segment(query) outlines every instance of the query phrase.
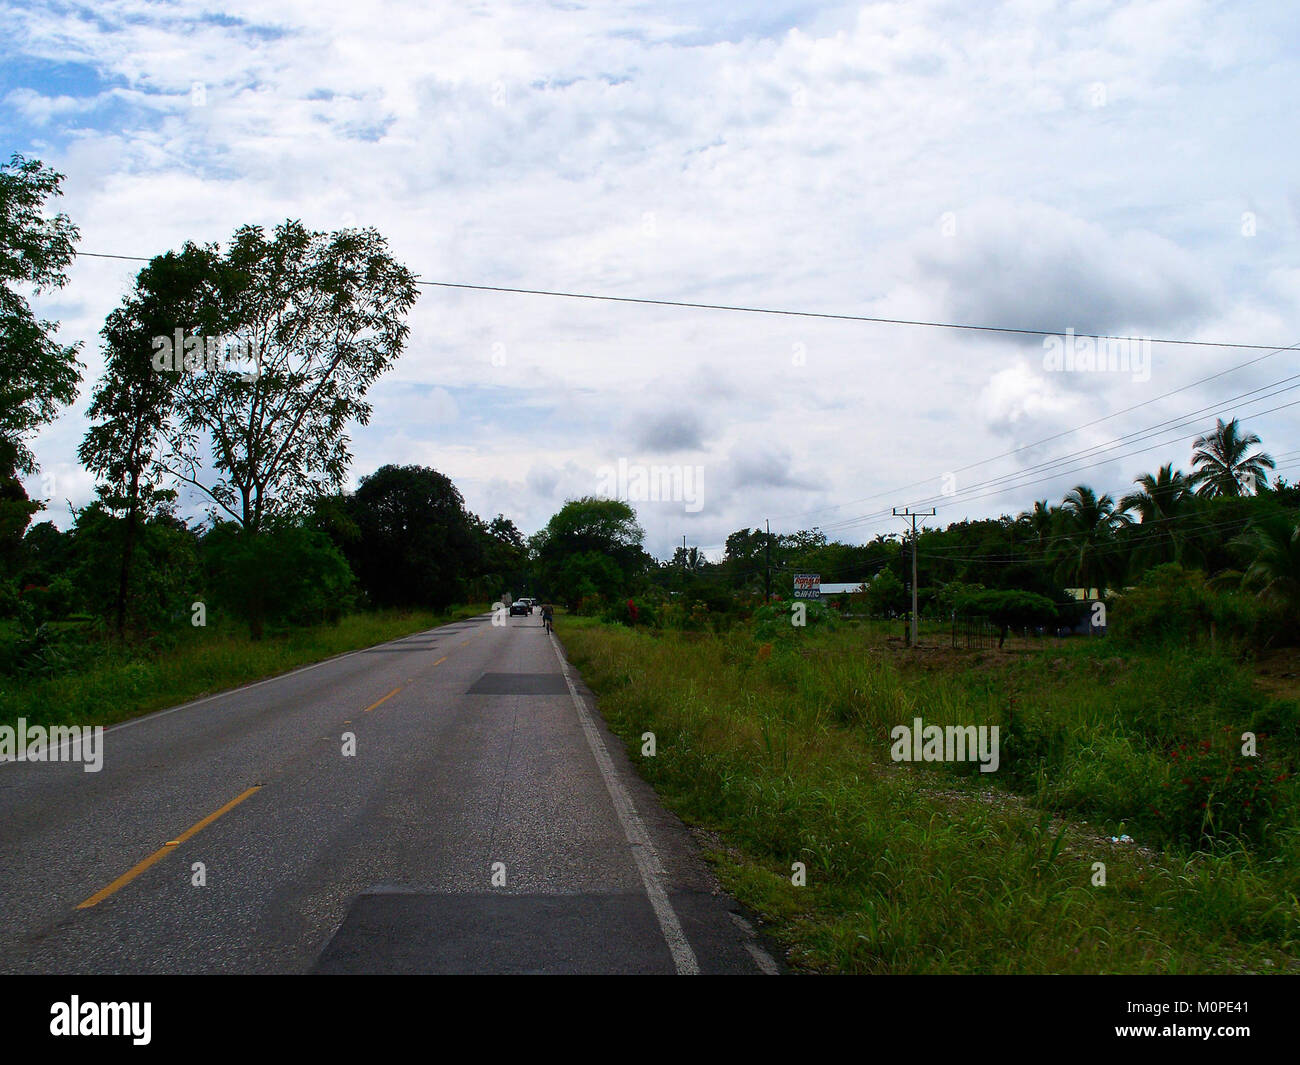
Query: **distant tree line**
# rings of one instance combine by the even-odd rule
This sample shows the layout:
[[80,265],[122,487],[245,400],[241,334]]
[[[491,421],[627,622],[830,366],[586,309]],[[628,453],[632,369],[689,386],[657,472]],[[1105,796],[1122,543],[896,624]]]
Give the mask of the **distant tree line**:
[[[916,541],[921,614],[946,618],[957,613],[988,617],[1005,635],[1008,627],[1073,624],[1086,612],[1079,599],[1128,597],[1127,618],[1141,602],[1151,614],[1144,625],[1185,635],[1193,628],[1222,632],[1259,645],[1300,641],[1300,487],[1270,478],[1276,463],[1235,420],[1221,421],[1193,444],[1190,474],[1169,463],[1135,478],[1132,490],[1117,499],[1080,483],[1055,504],[1041,499],[1020,514],[957,522],[920,532]],[[795,573],[817,573],[824,583],[862,583],[862,590],[835,598],[838,611],[898,617],[910,609],[911,544],[900,534],[879,535],[864,545],[834,541],[818,528],[783,534],[745,527],[727,536],[721,559],[709,560],[695,547],[676,548],[671,558],[659,562],[644,552],[634,512],[625,503],[588,499],[572,501],[530,543],[535,559],[547,554],[536,575],[544,591],[573,610],[646,624],[661,616],[685,627],[723,627],[768,600],[790,601]],[[1145,586],[1164,589],[1163,598],[1132,594]],[[1183,602],[1197,588],[1195,610]]]
[[[46,204],[60,194],[61,176],[17,154],[0,169],[0,665],[38,652],[51,624],[77,619],[118,640],[153,637],[209,610],[241,620],[255,639],[272,627],[327,620],[356,607],[427,607],[523,593],[627,623],[717,627],[791,596],[794,573],[817,572],[824,582],[862,582],[862,590],[835,603],[836,609],[897,616],[910,607],[911,551],[916,549],[921,611],[938,617],[969,610],[1006,628],[1069,606],[1068,588],[1100,596],[1157,588],[1148,613],[1246,632],[1261,642],[1295,639],[1300,627],[1300,489],[1270,478],[1277,464],[1236,421],[1220,422],[1194,444],[1189,474],[1169,464],[1139,476],[1119,499],[1083,484],[1020,513],[922,531],[915,546],[896,533],[858,545],[831,540],[819,529],[782,533],[744,527],[727,536],[720,560],[687,546],[661,561],[648,554],[635,511],[623,501],[591,497],[570,500],[528,540],[504,514],[487,521],[469,512],[459,491],[443,473],[422,466],[383,466],[344,491],[352,458],[347,425],[370,421],[369,388],[400,356],[408,335],[406,316],[417,296],[414,278],[375,229],[317,232],[288,219],[269,234],[256,225],[238,228],[226,246],[189,244],[148,261],[101,329],[104,370],[91,393],[88,430],[78,454],[97,482],[95,501],[75,511],[69,531],[33,519],[43,505],[28,498],[19,477],[37,471],[29,438],[76,396],[82,373],[77,347],[54,342],[55,323],[38,321],[18,289],[58,287],[75,253],[76,227]],[[206,520],[193,526],[176,513],[181,491],[197,494],[206,504]]]

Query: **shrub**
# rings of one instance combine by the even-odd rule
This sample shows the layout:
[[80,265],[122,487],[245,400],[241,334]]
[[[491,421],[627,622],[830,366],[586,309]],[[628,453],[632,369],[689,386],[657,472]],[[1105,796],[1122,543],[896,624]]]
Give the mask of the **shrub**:
[[1000,628],[999,647],[1012,626],[1036,626],[1050,623],[1057,618],[1058,608],[1050,599],[1037,593],[1016,589],[981,589],[964,591],[955,598],[954,605],[959,613],[987,617]]
[[336,620],[351,606],[354,578],[345,558],[325,534],[307,524],[289,520],[273,523],[252,537],[233,523],[220,523],[205,537],[204,548],[208,557],[210,586],[218,605],[249,623],[254,639],[261,635],[262,625],[306,624]]
[[604,609],[601,615],[602,619],[607,622],[633,626],[658,627],[659,623],[654,604],[643,600],[639,602],[632,597],[623,600],[619,600]]
[[1287,774],[1278,771],[1262,751],[1254,757],[1243,756],[1236,731],[1226,727],[1216,737],[1189,744],[1185,742],[1169,753],[1171,774],[1155,807],[1158,815],[1172,837],[1195,847],[1216,838],[1243,837],[1258,842],[1278,806],[1280,787]]
[[588,589],[577,599],[574,611],[578,616],[593,617],[603,616],[607,608],[605,598],[594,590]]
[[759,607],[752,615],[751,621],[755,638],[765,641],[791,637],[800,631],[800,627],[793,624],[794,606],[801,604],[805,606],[803,628],[809,629],[830,630],[836,627],[840,620],[835,611],[819,600],[793,600],[788,604],[770,604]]
[[22,610],[22,602],[20,594],[15,582],[0,578],[0,619],[16,618]]
[[1057,805],[1099,815],[1103,818],[1132,825],[1136,822],[1149,820],[1151,810],[1159,799],[1164,776],[1159,754],[1133,742],[1129,737],[1100,731],[1088,736],[1071,736],[1064,758],[1047,790],[1047,796]]
[[1209,642],[1222,643],[1229,648],[1266,642],[1284,628],[1278,606],[1237,591],[1215,591],[1200,570],[1185,570],[1174,562],[1153,568],[1137,586],[1116,599],[1112,608],[1114,637],[1124,645],[1156,647],[1173,645],[1194,646]]
[[910,602],[903,583],[890,569],[882,569],[867,586],[864,595],[868,611],[873,614],[878,614],[891,616],[909,610]]

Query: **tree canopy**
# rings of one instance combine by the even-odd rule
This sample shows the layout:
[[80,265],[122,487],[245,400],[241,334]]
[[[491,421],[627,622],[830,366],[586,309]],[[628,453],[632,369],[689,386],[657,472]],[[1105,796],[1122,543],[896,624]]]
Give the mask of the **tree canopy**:
[[60,195],[63,176],[35,160],[14,153],[9,162],[0,166],[0,444],[0,464],[23,473],[36,472],[36,459],[25,441],[33,432],[54,418],[60,406],[73,402],[81,376],[77,344],[61,345],[52,338],[59,324],[37,319],[26,299],[15,286],[26,285],[37,291],[64,286],[79,232],[63,212],[48,217],[42,212],[48,201]]
[[534,538],[531,545],[537,561],[544,596],[560,600],[574,610],[586,596],[616,596],[647,570],[652,561],[642,548],[644,533],[631,506],[624,501],[584,496],[566,503]]

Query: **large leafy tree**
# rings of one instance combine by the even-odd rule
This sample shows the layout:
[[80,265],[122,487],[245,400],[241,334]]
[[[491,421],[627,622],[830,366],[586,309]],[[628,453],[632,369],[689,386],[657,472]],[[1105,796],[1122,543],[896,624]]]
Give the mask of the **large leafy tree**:
[[76,345],[60,345],[52,339],[57,323],[36,319],[26,299],[15,290],[15,285],[31,286],[36,292],[65,285],[67,266],[72,262],[78,230],[63,212],[47,217],[44,209],[48,201],[60,195],[63,175],[15,153],[7,164],[0,165],[0,443],[0,458],[6,465],[0,476],[36,472],[36,459],[25,442],[32,432],[53,419],[59,406],[73,402],[81,375]]
[[[166,501],[151,500],[141,506],[138,522],[132,533],[138,545],[136,564],[131,568],[124,611],[127,620],[137,632],[147,633],[166,628],[175,633],[183,617],[188,624],[190,605],[198,588],[198,551],[196,533],[173,514]],[[127,522],[101,498],[76,512],[76,524],[70,535],[69,567],[80,596],[86,606],[97,615],[121,617],[120,565]]]
[[[385,239],[374,229],[345,230],[329,234],[309,230],[297,221],[285,221],[269,237],[259,225],[238,229],[224,255],[212,248],[210,326],[256,350],[256,369],[248,372],[185,372],[176,374],[174,417],[168,421],[166,467],[172,475],[208,496],[215,511],[235,520],[252,535],[269,516],[295,512],[315,497],[341,488],[350,462],[348,422],[368,423],[372,410],[365,398],[372,383],[399,357],[409,332],[405,317],[417,297],[414,275],[390,256]],[[177,328],[190,325],[178,317],[189,306],[177,307]]]
[[173,495],[165,490],[166,474],[159,453],[167,428],[176,415],[177,383],[183,369],[156,370],[154,337],[172,338],[179,322],[182,329],[214,336],[222,327],[214,251],[189,245],[181,252],[158,256],[139,272],[134,289],[109,316],[103,329],[105,368],[93,394],[88,414],[92,424],[78,452],[84,465],[100,479],[100,497],[106,508],[124,518],[120,558],[117,562],[118,589],[114,614],[118,635],[124,633],[131,571],[141,511]]
[[881,569],[867,585],[865,594],[868,610],[873,614],[883,614],[891,617],[903,614],[910,607],[910,600],[903,583],[888,567]]
[[1267,471],[1275,469],[1275,462],[1268,454],[1251,450],[1262,442],[1255,433],[1242,433],[1236,418],[1226,423],[1216,418],[1216,428],[1195,440],[1192,461],[1196,469],[1193,476],[1197,494],[1206,498],[1231,497],[1254,494],[1259,488],[1267,485]]
[[0,439],[0,579],[6,582],[17,571],[25,532],[33,515],[42,509],[42,503],[29,499],[22,482],[17,475],[17,446],[11,441]]
[[764,529],[744,528],[726,536],[724,554],[721,568],[725,577],[734,588],[762,592],[765,585],[765,577],[770,557],[771,566],[779,566],[779,551],[776,546],[777,536],[766,533]]
[[998,646],[1001,648],[1011,627],[1044,625],[1057,618],[1057,608],[1051,599],[1028,590],[1016,589],[978,589],[974,590],[963,590],[956,599],[954,606],[961,614],[986,616],[1000,629]]
[[533,539],[532,546],[546,595],[564,602],[571,609],[575,609],[583,598],[597,595],[610,599],[629,593],[652,561],[643,550],[644,530],[637,522],[635,510],[625,501],[584,496],[566,503]]
[[665,565],[683,573],[698,574],[704,570],[707,564],[707,559],[697,546],[675,548],[672,558]]
[[501,513],[489,522],[484,522],[476,516],[470,516],[479,536],[481,548],[480,572],[472,583],[472,592],[475,599],[491,598],[508,591],[515,595],[531,591],[528,554],[526,539],[514,523]]
[[70,533],[61,532],[52,522],[44,521],[30,527],[23,540],[24,567],[21,576],[22,582],[40,586],[47,585],[61,575],[65,575],[72,560],[70,548],[72,537]]
[[356,492],[347,500],[348,515],[360,534],[344,548],[360,584],[373,603],[380,606],[418,606],[439,609],[464,599],[468,581],[480,571],[483,545],[476,519],[466,511],[461,493],[446,476],[428,467],[386,465],[362,480]]

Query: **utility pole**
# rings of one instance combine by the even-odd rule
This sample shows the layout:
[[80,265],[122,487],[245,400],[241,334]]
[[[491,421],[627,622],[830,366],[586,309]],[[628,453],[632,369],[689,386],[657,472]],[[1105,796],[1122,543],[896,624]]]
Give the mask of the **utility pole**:
[[765,540],[766,556],[765,603],[770,603],[771,599],[770,586],[771,579],[770,554],[770,520],[766,520],[766,536]]
[[907,507],[900,509],[894,506],[893,511],[894,516],[902,516],[911,519],[911,566],[912,570],[911,617],[910,636],[912,649],[916,648],[918,644],[918,616],[917,559],[917,536],[916,521],[917,517],[933,516],[937,513],[932,507],[929,511],[913,512]]

